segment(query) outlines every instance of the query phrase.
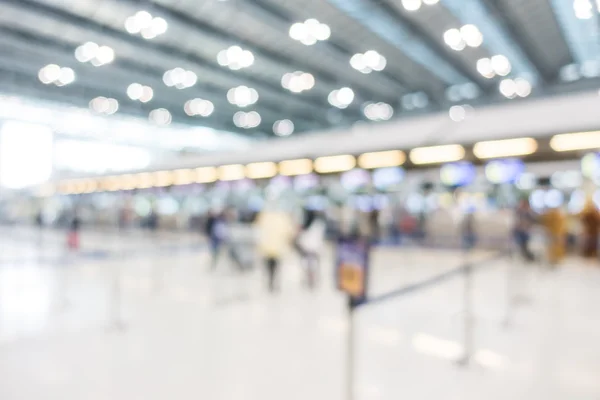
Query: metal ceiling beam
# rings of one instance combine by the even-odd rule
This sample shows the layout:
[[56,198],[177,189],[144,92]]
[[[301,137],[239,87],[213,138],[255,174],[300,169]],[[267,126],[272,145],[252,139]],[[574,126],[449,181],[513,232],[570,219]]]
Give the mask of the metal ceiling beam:
[[[39,55],[47,54],[48,57],[62,54],[71,66],[75,69],[91,67],[74,62],[73,54],[74,50],[73,46],[67,43],[50,39],[14,28],[0,26],[0,43],[15,43],[14,53],[29,47]],[[162,71],[153,68],[134,60],[118,57],[109,68],[93,68],[94,72],[100,78],[96,82],[113,82],[118,80],[117,76],[112,77],[112,72],[119,70],[132,75],[141,83],[151,85],[155,91],[155,98],[161,99],[170,97],[163,95],[167,89],[162,82]],[[219,124],[227,127],[228,130],[239,130],[232,123],[232,117],[233,113],[240,110],[226,102],[222,91],[210,84],[203,87],[195,87],[186,91],[191,94],[186,100],[196,97],[206,98],[215,104],[215,111],[208,121],[213,121],[216,117],[220,119]],[[262,106],[261,108],[263,120],[270,125],[280,118],[277,112]],[[171,104],[167,107],[163,106],[171,111],[183,109],[183,102],[177,105]],[[307,129],[307,125],[301,120],[297,120],[297,127],[299,131]],[[139,105],[148,111],[157,107],[151,106],[157,102],[153,100],[151,104],[144,105],[140,102]],[[195,125],[201,120],[193,117],[187,117],[186,123]],[[46,61],[56,62],[56,57],[52,57],[52,61],[47,57]],[[132,80],[123,86],[123,94],[126,86],[134,81]],[[112,90],[108,84],[106,92]]]
[[367,0],[326,0],[330,3],[392,45],[396,47],[414,61],[444,82],[449,85],[464,83],[470,80],[464,72],[457,68],[450,62],[441,56],[425,41],[421,35],[417,35],[411,27],[407,26],[406,22],[394,17],[378,3]]
[[[301,69],[314,74],[317,81],[337,89],[342,84],[339,77],[318,66],[306,64],[306,61],[285,56],[245,38],[217,28],[187,14],[161,4],[155,0],[121,0],[134,4],[147,5],[162,13],[170,19],[223,40],[238,43],[258,56],[264,58],[269,59],[278,64],[288,66],[290,71]],[[254,15],[274,26],[289,24],[289,18],[281,19],[281,12],[278,16],[271,10],[267,10],[258,3],[251,1],[242,1],[234,5],[239,9],[249,14]],[[375,98],[386,100],[384,95],[374,96],[372,88],[353,81],[352,84],[356,93],[367,100]],[[343,112],[349,116],[352,112],[359,114],[359,107],[351,106]],[[329,50],[335,53],[339,53],[341,49],[329,45]],[[317,98],[318,103],[325,103],[329,107],[325,99]],[[349,61],[352,54],[342,54]],[[401,89],[403,84],[394,81]],[[327,41],[321,45],[328,46]]]
[[515,40],[509,29],[504,26],[502,20],[492,17],[492,13],[484,3],[480,0],[444,0],[441,4],[445,7],[463,24],[473,24],[477,26],[484,38],[484,46],[494,55],[501,54],[507,57],[511,61],[513,75],[526,78],[533,84],[541,80],[541,76],[536,68],[522,49],[519,43]]
[[[132,36],[111,27],[101,24],[96,21],[74,14],[74,13],[31,0],[0,0],[0,3],[9,4],[32,13],[38,13],[70,25],[78,26],[82,29],[90,30],[100,35],[107,36],[119,41],[125,42],[143,49],[159,53],[167,59],[178,58],[187,62],[198,65],[212,72],[231,77],[237,80],[242,79],[258,89],[262,90],[266,89],[287,97],[293,96],[290,92],[285,91],[280,85],[276,85],[241,71],[234,72],[223,68],[215,64],[216,60],[208,60],[195,54],[183,51],[177,47],[162,43],[155,42],[151,43],[141,38]],[[302,102],[307,111],[300,114],[301,110],[294,110],[297,118],[305,118],[311,120],[318,118],[323,122],[327,122],[326,118],[322,116],[323,108],[318,106],[318,102],[306,98],[310,96],[301,95],[295,97],[296,102]],[[280,104],[273,103],[272,107],[279,108]],[[265,105],[264,96],[261,103]]]
[[[540,56],[540,50],[530,38],[529,32],[530,27],[526,26],[514,18],[518,11],[511,9],[511,4],[501,0],[482,0],[486,4],[488,9],[495,19],[502,22],[505,27],[505,31],[510,35],[510,39],[520,47],[538,71],[545,82],[552,82],[556,77],[558,72],[555,66],[549,65],[545,62],[541,60],[544,58]],[[553,46],[558,46],[568,48],[568,44],[564,43],[553,43]],[[543,0],[533,0],[540,2],[546,2]]]
[[[284,21],[291,26],[291,24],[297,22],[294,18],[292,18],[285,10],[274,7],[264,0],[245,0],[246,3],[252,4],[256,7],[260,7],[262,11],[270,14],[274,18],[278,18]],[[335,41],[332,37],[319,45],[330,47],[332,51],[340,53],[349,60],[356,52],[350,49],[345,45]],[[401,88],[403,92],[408,92],[416,90],[416,89],[412,83],[404,79],[389,73],[385,70],[379,73],[380,76],[384,77],[394,83]]]
[[[582,64],[590,60],[597,60],[600,56],[600,45],[598,39],[600,24],[598,18],[593,16],[589,19],[578,19],[573,8],[573,1],[561,0],[549,0],[552,8],[576,63]],[[591,6],[595,9],[595,3]],[[595,15],[595,10],[591,12]]]

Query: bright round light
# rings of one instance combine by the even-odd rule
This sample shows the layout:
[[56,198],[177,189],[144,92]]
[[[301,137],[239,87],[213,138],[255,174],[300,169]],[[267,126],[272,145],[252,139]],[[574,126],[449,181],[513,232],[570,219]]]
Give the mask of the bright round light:
[[171,123],[172,119],[171,113],[167,110],[163,108],[159,108],[159,109],[152,110],[149,115],[150,121],[158,125],[168,125]]
[[461,27],[460,32],[462,38],[467,45],[471,47],[478,47],[482,44],[483,40],[483,36],[479,30],[476,26],[471,24],[468,24]]
[[70,68],[66,67],[64,67],[60,69],[60,74],[58,80],[58,82],[62,85],[67,85],[75,81],[75,75],[74,71]]
[[88,62],[95,57],[99,47],[96,43],[88,42],[76,48],[75,56],[78,61],[82,63]]
[[109,98],[108,101],[108,108],[106,112],[109,115],[115,114],[118,110],[119,108],[119,104],[117,100],[112,98]]
[[246,126],[246,113],[241,111],[239,111],[235,113],[233,117],[233,121],[236,126],[242,128]]
[[145,11],[138,11],[134,16],[134,18],[139,27],[142,29],[150,27],[153,19],[151,14],[149,12]]
[[345,87],[340,89],[337,95],[337,99],[341,104],[348,105],[352,103],[354,99],[354,93],[351,88]]
[[170,71],[166,71],[163,76],[163,81],[165,85],[169,87],[173,87],[175,84],[175,80],[174,82],[172,70],[168,70]]
[[364,70],[367,66],[363,54],[359,53],[352,56],[350,60],[350,65],[355,69],[359,71]]
[[101,65],[108,64],[114,61],[115,55],[114,50],[111,48],[107,46],[102,46],[97,49],[97,52],[95,56],[95,57]]
[[505,79],[500,82],[499,87],[500,93],[507,98],[512,99],[516,97],[517,96],[516,89],[517,91],[517,86],[514,80],[510,79]]
[[484,77],[490,79],[494,77],[495,75],[494,68],[493,68],[491,59],[487,58],[483,58],[478,60],[476,65],[477,69],[478,72]]
[[302,23],[295,23],[290,27],[289,34],[291,38],[298,41],[302,41],[307,35],[307,30],[304,24]]
[[329,26],[323,23],[321,23],[316,29],[313,34],[318,40],[323,41],[324,41],[329,39],[331,35],[331,31]]
[[148,40],[153,39],[157,36],[153,29],[150,27],[146,27],[148,28],[143,28],[141,31],[141,35],[143,38]]
[[250,128],[254,128],[258,126],[261,122],[261,116],[255,111],[251,111],[251,112],[247,114],[248,125]]
[[141,28],[137,21],[135,17],[128,17],[125,22],[125,29],[126,29],[128,33],[133,34],[131,35],[140,33]]
[[157,17],[152,20],[151,24],[151,28],[156,35],[160,35],[166,33],[166,32],[168,28],[168,23],[163,18]]
[[190,71],[186,71],[184,77],[182,84],[187,88],[194,86],[197,82],[197,76],[194,72]]
[[365,115],[369,120],[376,121],[382,121],[389,120],[393,115],[393,108],[388,104],[381,102],[377,103],[370,103],[365,106],[363,111]]
[[293,77],[293,74],[291,73],[287,73],[285,74],[284,74],[281,80],[282,87],[289,89],[291,81]]
[[243,67],[248,67],[254,64],[254,58],[253,53],[247,50],[244,50],[241,55],[238,62]]
[[422,4],[421,0],[402,0],[402,5],[406,11],[414,11],[418,10],[421,6]]
[[288,119],[283,119],[285,120],[280,120],[275,122],[273,126],[273,132],[278,136],[287,136],[291,135],[294,131],[294,126],[293,122]]
[[90,103],[90,107],[94,112],[99,113],[106,113],[109,109],[110,104],[109,103],[108,99],[104,97],[98,97],[93,99]]
[[220,66],[227,66],[229,63],[227,54],[227,50],[221,50],[217,55],[217,61]]
[[47,65],[44,69],[47,80],[51,82],[57,81],[60,78],[61,74],[61,69],[58,65],[54,64],[49,64],[51,65]]
[[452,106],[449,110],[449,116],[452,121],[456,122],[460,122],[465,120],[466,116],[466,111],[465,107],[458,105],[454,106]]
[[147,103],[152,100],[154,95],[153,90],[151,87],[147,86],[143,86],[143,92],[140,98],[139,97],[140,102],[145,103]]
[[512,68],[510,62],[506,56],[502,55],[496,55],[491,58],[491,64],[493,69],[495,73],[501,76],[505,76],[509,74]]
[[132,100],[138,100],[142,97],[143,93],[143,87],[141,84],[137,83],[132,83],[127,89],[127,93],[128,97]]
[[463,40],[461,34],[461,32],[457,29],[448,29],[444,34],[444,41],[449,47],[454,48],[458,47]]
[[521,78],[517,78],[515,81],[516,89],[516,94],[521,97],[526,97],[530,95],[532,91],[532,87],[530,83],[525,79]]

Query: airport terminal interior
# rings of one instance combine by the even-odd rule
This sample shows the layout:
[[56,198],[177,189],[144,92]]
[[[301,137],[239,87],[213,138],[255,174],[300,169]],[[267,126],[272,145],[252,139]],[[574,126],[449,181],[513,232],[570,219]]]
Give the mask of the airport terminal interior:
[[244,400],[353,400],[442,399],[600,400],[600,80],[600,0],[0,0],[0,400],[152,400],[177,399]]

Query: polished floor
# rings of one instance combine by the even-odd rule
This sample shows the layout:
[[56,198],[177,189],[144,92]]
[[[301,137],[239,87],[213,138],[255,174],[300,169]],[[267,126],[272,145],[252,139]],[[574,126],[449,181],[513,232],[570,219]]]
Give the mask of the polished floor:
[[[331,251],[324,253],[321,284],[313,293],[304,287],[300,263],[293,255],[283,263],[280,293],[267,294],[262,267],[242,274],[223,256],[214,272],[210,271],[205,244],[200,237],[188,234],[128,232],[83,232],[81,252],[72,255],[64,250],[64,235],[58,232],[4,227],[0,229],[0,400],[160,400],[165,399],[256,400],[345,400],[348,320],[344,297],[333,288]],[[476,266],[472,279],[473,329],[471,363],[465,367],[455,362],[463,356],[464,330],[464,279],[461,275],[415,292],[358,309],[354,319],[355,400],[439,399],[476,400],[591,400],[600,399],[600,267],[572,258],[555,271],[541,266],[527,267],[506,257],[487,262],[491,254],[478,251],[468,257]],[[371,293],[375,296],[449,271],[465,263],[465,255],[451,250],[389,248],[376,248],[372,258]]]

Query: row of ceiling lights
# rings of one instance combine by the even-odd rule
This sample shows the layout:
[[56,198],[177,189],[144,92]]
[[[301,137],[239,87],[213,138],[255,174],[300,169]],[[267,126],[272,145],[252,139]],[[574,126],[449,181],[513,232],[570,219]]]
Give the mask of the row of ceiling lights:
[[115,58],[115,52],[111,47],[107,46],[100,46],[93,42],[89,42],[77,47],[75,51],[75,57],[79,62],[84,63],[90,63],[94,66],[98,67],[109,64],[113,62]]
[[483,36],[478,28],[474,25],[470,24],[466,24],[459,29],[454,28],[446,30],[443,36],[444,41],[452,50],[461,51],[467,47],[478,48],[483,42]]
[[[142,189],[199,183],[212,183],[218,180],[225,181],[247,179],[268,179],[277,175],[290,176],[306,175],[315,172],[327,174],[347,171],[357,167],[365,169],[375,169],[401,166],[407,161],[406,153],[399,150],[364,153],[357,157],[348,154],[320,157],[316,159],[300,159],[286,160],[276,163],[271,161],[250,163],[246,165],[238,164],[202,167],[194,169],[183,169],[171,171],[161,171],[105,177],[98,179],[84,179],[58,182],[56,189],[62,194],[72,194],[91,193],[97,191],[112,191]],[[534,138],[520,138],[477,142],[472,149],[474,157],[484,160],[532,155],[538,150],[539,144]],[[462,160],[466,155],[465,147],[457,144],[415,148],[409,154],[410,161],[416,165],[450,163]],[[554,135],[550,141],[550,147],[557,152],[589,150],[598,148],[600,144],[600,132],[583,132]],[[582,168],[591,170],[595,166],[593,153],[583,158]],[[500,174],[502,166],[490,163],[486,168],[486,175],[489,171],[494,175]],[[576,179],[581,178],[565,171],[561,180]]]

